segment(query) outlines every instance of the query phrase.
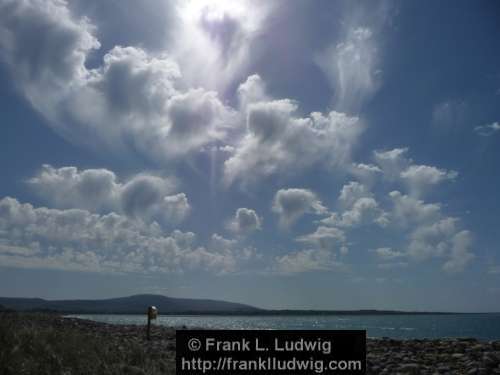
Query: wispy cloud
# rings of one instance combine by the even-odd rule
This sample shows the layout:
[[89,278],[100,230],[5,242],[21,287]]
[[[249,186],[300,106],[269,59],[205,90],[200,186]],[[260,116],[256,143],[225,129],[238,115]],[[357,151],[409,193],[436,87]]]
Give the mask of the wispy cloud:
[[500,131],[500,123],[498,122],[492,122],[494,123],[477,126],[474,129],[475,132],[481,136],[490,136]]
[[491,265],[488,269],[488,273],[491,274],[496,275],[500,275],[500,265]]
[[315,61],[327,77],[334,92],[334,108],[349,113],[357,113],[363,104],[375,94],[381,85],[382,79],[381,58],[382,30],[388,19],[391,7],[389,2],[383,1],[376,6],[363,5],[351,6],[341,15],[342,23],[340,34],[335,42],[316,55]]

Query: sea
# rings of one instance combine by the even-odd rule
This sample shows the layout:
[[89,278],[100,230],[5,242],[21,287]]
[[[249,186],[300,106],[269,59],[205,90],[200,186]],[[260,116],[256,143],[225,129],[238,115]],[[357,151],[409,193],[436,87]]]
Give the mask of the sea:
[[[437,315],[431,314],[429,315],[350,315],[346,316],[324,315],[286,316],[250,316],[196,315],[170,315],[158,316],[153,324],[179,328],[228,329],[245,330],[249,329],[268,330],[344,330],[351,329],[367,330],[367,337],[387,337],[399,339],[449,338],[470,337],[483,341],[494,340],[500,340],[500,314],[467,314]],[[132,324],[141,325],[146,324],[146,315],[88,315],[69,315],[74,317],[115,324]]]

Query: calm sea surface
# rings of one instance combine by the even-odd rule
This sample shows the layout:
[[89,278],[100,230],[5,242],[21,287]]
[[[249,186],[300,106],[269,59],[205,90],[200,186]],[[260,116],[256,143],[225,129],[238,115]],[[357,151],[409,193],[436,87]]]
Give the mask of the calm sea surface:
[[[468,314],[466,315],[395,315],[343,316],[195,316],[159,316],[155,323],[160,325],[178,327],[219,329],[366,329],[368,337],[418,338],[469,337],[473,337],[483,340],[500,340],[500,314]],[[145,315],[71,315],[76,317],[114,324],[145,324],[146,320]]]

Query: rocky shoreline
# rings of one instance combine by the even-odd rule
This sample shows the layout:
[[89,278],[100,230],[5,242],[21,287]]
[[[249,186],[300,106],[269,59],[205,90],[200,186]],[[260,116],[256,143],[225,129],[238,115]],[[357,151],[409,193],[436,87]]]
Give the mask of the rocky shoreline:
[[381,339],[367,339],[367,374],[403,374],[422,375],[426,374],[473,375],[487,375],[500,374],[500,341],[481,342],[475,339],[469,338],[448,339],[398,340],[385,338]]
[[[470,338],[450,339],[398,340],[387,338],[367,340],[367,374],[409,374],[413,375],[438,374],[494,375],[500,373],[500,341],[483,342]],[[116,325],[75,318],[69,318],[53,315],[36,315],[36,319],[24,313],[22,319],[17,319],[18,329],[48,329],[58,332],[70,332],[83,335],[117,352],[118,358],[127,358],[132,354],[141,358],[137,366],[127,361],[121,364],[118,373],[129,374],[175,374],[175,329],[156,325],[152,326],[151,340],[147,341],[145,326],[129,325]],[[0,319],[5,319],[5,314],[1,314]]]

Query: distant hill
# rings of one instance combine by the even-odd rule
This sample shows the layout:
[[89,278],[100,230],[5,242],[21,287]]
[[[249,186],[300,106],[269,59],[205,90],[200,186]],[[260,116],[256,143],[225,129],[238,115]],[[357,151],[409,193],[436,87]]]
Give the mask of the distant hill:
[[146,312],[148,306],[155,305],[158,309],[160,314],[199,313],[255,313],[261,309],[248,305],[223,301],[202,299],[173,298],[160,295],[146,294],[126,297],[96,300],[46,300],[38,298],[12,298],[0,297],[0,304],[7,308],[13,309],[19,311],[52,311],[62,313],[98,313],[121,314],[142,314]]
[[184,314],[245,315],[290,315],[294,316],[305,315],[416,315],[439,314],[457,314],[448,312],[428,312],[380,310],[270,310],[257,308],[249,305],[216,300],[200,299],[174,298],[159,295],[143,294],[126,297],[96,300],[46,300],[38,298],[12,298],[0,297],[0,305],[5,310],[52,312],[70,314],[145,314],[148,306],[157,306],[160,315]]

